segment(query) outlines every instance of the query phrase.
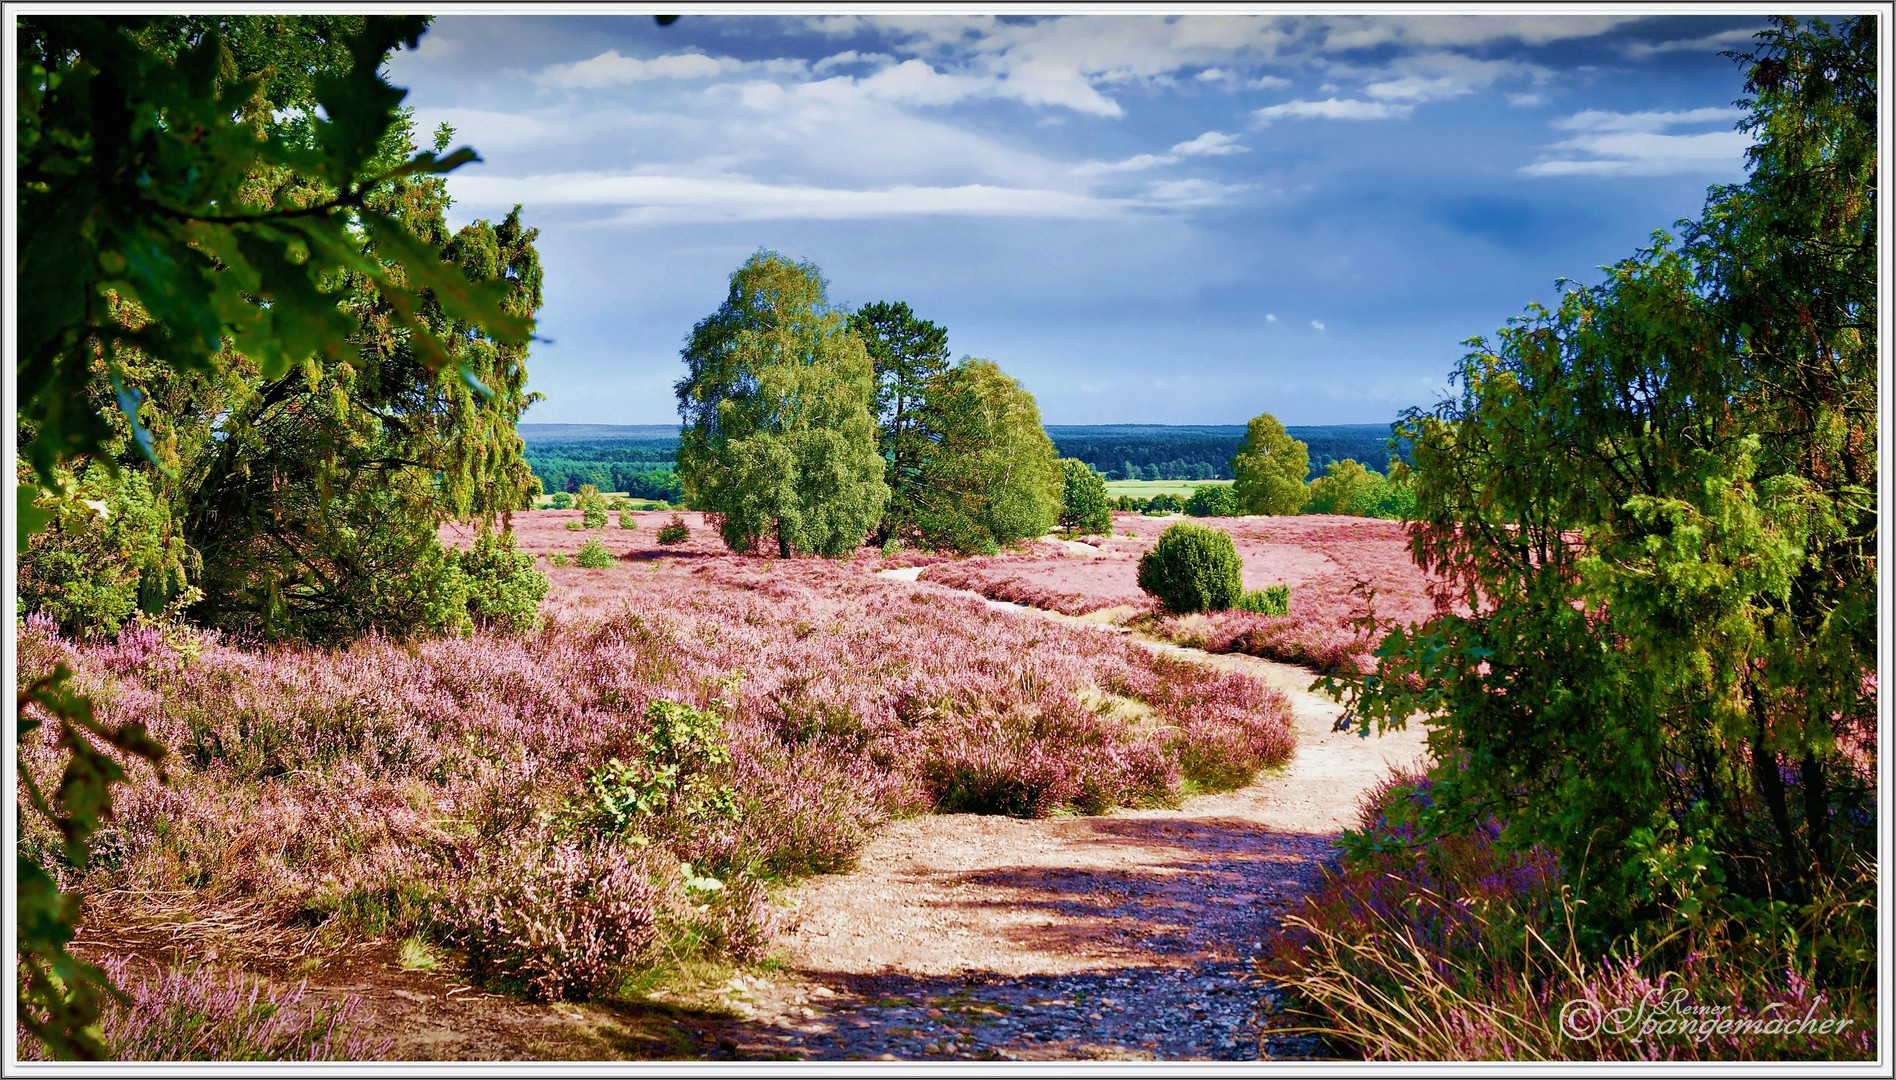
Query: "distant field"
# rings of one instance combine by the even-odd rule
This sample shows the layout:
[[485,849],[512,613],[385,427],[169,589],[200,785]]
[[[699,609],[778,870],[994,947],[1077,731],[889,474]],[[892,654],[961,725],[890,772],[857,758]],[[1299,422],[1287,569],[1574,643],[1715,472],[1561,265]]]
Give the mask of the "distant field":
[[[661,504],[655,500],[636,498],[630,500],[635,510],[649,510],[658,508]],[[535,509],[547,509],[551,507],[553,495],[549,494],[544,494],[537,497],[535,501]],[[601,492],[601,495],[608,499],[627,496],[627,492]]]
[[1113,480],[1106,483],[1108,497],[1132,496],[1138,498],[1149,498],[1161,494],[1173,494],[1188,498],[1196,488],[1212,486],[1230,486],[1231,480],[1145,480],[1135,481]]

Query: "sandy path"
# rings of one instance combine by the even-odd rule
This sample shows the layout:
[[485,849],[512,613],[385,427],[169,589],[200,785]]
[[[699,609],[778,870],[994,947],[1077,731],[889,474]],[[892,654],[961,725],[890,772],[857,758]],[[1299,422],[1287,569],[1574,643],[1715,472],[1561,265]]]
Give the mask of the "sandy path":
[[[1025,820],[967,815],[936,815],[893,823],[871,840],[854,873],[816,877],[791,892],[795,925],[779,939],[788,968],[775,980],[736,981],[726,992],[746,1019],[727,1035],[739,1055],[807,1058],[1246,1059],[1309,1048],[1256,1044],[1249,1021],[1262,989],[1249,981],[1249,959],[1280,913],[1315,884],[1336,832],[1354,820],[1357,800],[1395,766],[1415,762],[1425,749],[1419,729],[1368,739],[1331,730],[1340,707],[1307,689],[1313,677],[1307,670],[1243,655],[1214,655],[1141,639],[1142,646],[1253,675],[1284,691],[1292,703],[1299,748],[1289,764],[1239,791],[1190,799],[1178,810],[1128,810],[1102,816]],[[989,600],[988,604],[1110,633],[1121,629]],[[915,580],[911,569],[886,576]]]

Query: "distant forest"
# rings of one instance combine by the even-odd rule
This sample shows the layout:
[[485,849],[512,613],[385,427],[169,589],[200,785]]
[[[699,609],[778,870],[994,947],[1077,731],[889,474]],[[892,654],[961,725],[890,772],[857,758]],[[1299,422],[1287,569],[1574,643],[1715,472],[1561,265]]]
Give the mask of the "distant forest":
[[[1062,457],[1079,458],[1114,480],[1232,479],[1231,464],[1246,430],[1243,426],[1104,425],[1081,426],[1050,425],[1045,428]],[[1350,458],[1379,472],[1386,470],[1392,452],[1389,446],[1391,424],[1286,427],[1287,434],[1309,446],[1310,479],[1320,476],[1331,462]],[[1406,445],[1400,455],[1407,461]]]
[[576,492],[582,484],[593,484],[601,491],[627,493],[631,498],[680,502],[684,496],[675,471],[675,457],[679,442],[675,434],[668,437],[595,438],[585,441],[538,443],[523,431],[526,461],[546,492]]
[[[673,467],[678,443],[676,425],[607,425],[519,424],[527,461],[546,492],[575,491],[583,484],[594,484],[602,491],[625,492],[634,498],[679,502],[683,496]],[[1045,427],[1061,456],[1083,459],[1111,480],[1231,479],[1231,462],[1246,431],[1243,426],[1101,425]],[[1386,469],[1391,456],[1389,424],[1287,427],[1288,434],[1309,446],[1311,480],[1323,474],[1329,463],[1350,458],[1380,472]],[[1397,455],[1407,461],[1408,448],[1404,445]]]

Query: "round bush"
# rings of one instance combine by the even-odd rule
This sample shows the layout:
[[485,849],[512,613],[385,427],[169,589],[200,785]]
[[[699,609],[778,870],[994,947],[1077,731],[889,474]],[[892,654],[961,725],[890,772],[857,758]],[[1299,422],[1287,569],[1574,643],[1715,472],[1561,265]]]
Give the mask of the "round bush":
[[1228,532],[1189,522],[1181,522],[1166,529],[1154,547],[1141,558],[1138,571],[1138,586],[1159,599],[1166,609],[1179,614],[1230,608],[1242,595],[1242,561]]

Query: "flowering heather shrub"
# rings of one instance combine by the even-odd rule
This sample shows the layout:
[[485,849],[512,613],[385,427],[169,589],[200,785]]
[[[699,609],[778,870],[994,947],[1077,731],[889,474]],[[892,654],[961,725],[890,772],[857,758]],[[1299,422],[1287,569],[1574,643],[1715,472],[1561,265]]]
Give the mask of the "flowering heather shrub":
[[[874,555],[849,563],[712,555],[695,538],[633,577],[557,567],[536,630],[410,641],[367,638],[346,649],[246,646],[208,635],[185,647],[146,627],[108,642],[74,643],[42,619],[19,631],[21,672],[68,662],[108,723],[138,720],[173,751],[167,787],[136,767],[94,864],[63,877],[121,906],[142,895],[185,892],[200,910],[232,905],[333,936],[457,933],[494,976],[546,995],[610,991],[616,965],[637,964],[646,931],[667,942],[714,914],[724,929],[702,931],[704,948],[750,950],[769,921],[737,883],[846,869],[874,828],[890,817],[954,804],[1037,814],[1177,798],[1187,787],[1235,782],[1290,755],[1291,742],[1283,698],[1254,681],[1154,656],[1121,639],[989,609],[973,597],[873,577]],[[641,761],[657,700],[720,716],[729,760],[701,762],[707,792],[729,791],[729,809],[709,814],[674,805],[629,815],[619,832],[647,838],[652,860],[685,861],[729,885],[732,896],[695,915],[666,885],[647,898],[588,830],[546,831],[610,760]],[[62,758],[37,735],[22,747],[26,767],[53,783]],[[543,549],[559,519],[541,511],[550,523],[519,529],[521,550]],[[523,957],[549,939],[566,952],[536,969]],[[56,859],[56,839],[27,837],[26,851]],[[979,782],[1002,794],[958,801]]]
[[[1275,933],[1258,965],[1261,976],[1291,991],[1309,1027],[1376,1060],[1628,1060],[1870,1059],[1875,1055],[1875,1001],[1852,996],[1829,998],[1772,942],[1735,943],[1712,926],[1669,967],[1639,955],[1592,960],[1575,940],[1575,906],[1551,852],[1506,850],[1493,821],[1462,835],[1417,842],[1416,810],[1429,804],[1429,781],[1408,773],[1393,777],[1364,801],[1361,834],[1346,834],[1344,864]],[[1849,1020],[1840,1031],[1787,1034],[1677,1030],[1677,1021],[1706,1019],[1676,1011],[1678,1005],[1725,1007],[1719,1018],[1765,1022],[1775,1017]]]
[[919,579],[955,589],[969,590],[986,597],[1070,615],[1081,615],[1104,608],[1128,606],[1143,612],[1154,608],[1153,598],[1137,586],[1134,565],[1128,561],[1077,558],[1043,546],[1030,546],[1025,553],[991,557],[978,557],[929,565]]
[[[1376,635],[1360,634],[1351,622],[1372,608],[1380,624],[1411,624],[1431,614],[1435,607],[1426,592],[1427,578],[1412,564],[1402,523],[1340,516],[1222,518],[1217,526],[1231,535],[1243,562],[1243,581],[1248,591],[1281,585],[1291,590],[1283,616],[1233,610],[1183,618],[1156,612],[1149,629],[1167,639],[1216,652],[1239,652],[1329,670],[1348,665],[1371,665]],[[1118,514],[1114,536],[1096,543],[1104,558],[1072,558],[1037,547],[1026,554],[967,560],[925,569],[922,579],[999,599],[1074,615],[1127,606],[1150,613],[1155,605],[1136,585],[1137,558],[1150,549],[1168,523],[1136,515]],[[1372,603],[1358,583],[1374,590]]]
[[660,858],[613,841],[586,843],[560,839],[549,844],[527,835],[507,845],[494,858],[470,868],[464,891],[446,906],[447,941],[465,950],[474,977],[502,985],[514,984],[531,999],[584,1001],[617,987],[658,940],[656,909],[664,903],[663,890],[652,881]]
[[746,874],[741,874],[720,883],[721,888],[710,894],[699,926],[705,942],[720,953],[742,963],[755,963],[765,959],[770,944],[783,921],[780,910],[771,901],[763,883]]
[[[101,1019],[101,1036],[118,1061],[362,1061],[385,1057],[392,1041],[372,1039],[359,1032],[355,1017],[362,1000],[350,994],[337,1002],[307,999],[307,982],[288,989],[236,971],[201,966],[191,970],[157,970],[129,957],[114,955],[99,962],[113,984],[128,995],[130,1003],[111,1003]],[[44,1047],[38,1040],[21,1037],[17,1044],[23,1060],[44,1060]]]

